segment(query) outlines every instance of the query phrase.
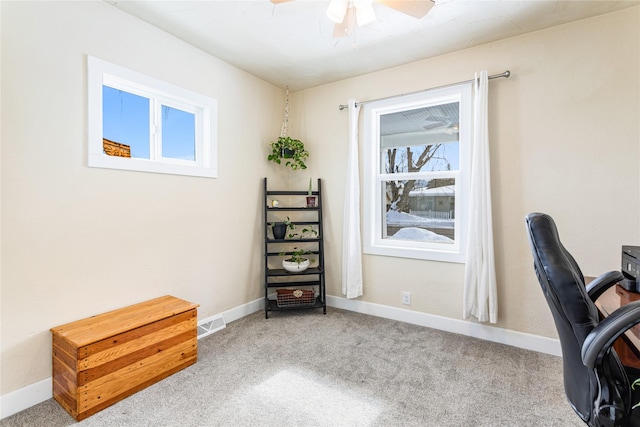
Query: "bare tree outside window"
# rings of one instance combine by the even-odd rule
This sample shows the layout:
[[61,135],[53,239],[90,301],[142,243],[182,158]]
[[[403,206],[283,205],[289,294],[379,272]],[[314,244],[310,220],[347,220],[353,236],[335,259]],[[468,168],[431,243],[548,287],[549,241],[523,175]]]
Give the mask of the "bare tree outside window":
[[[405,147],[402,151],[395,148],[387,149],[387,164],[386,173],[390,174],[397,173],[401,170],[406,169],[409,173],[421,171],[437,153],[441,144],[423,146],[424,147],[416,152],[412,151],[412,147]],[[390,208],[397,211],[409,213],[410,211],[409,195],[416,185],[416,180],[406,180],[402,186],[398,185],[398,181],[389,181]],[[417,161],[412,161],[417,154]],[[400,165],[406,165],[406,167]]]
[[470,82],[367,102],[364,109],[365,146],[364,151],[364,253],[453,262],[464,262],[464,249],[466,241],[466,214],[471,133],[472,89]]
[[[409,234],[405,228],[420,229],[426,231],[414,230],[410,238],[451,242],[454,237],[455,201],[455,179],[446,173],[459,169],[459,102],[444,103],[385,114],[380,117],[380,144],[381,168],[380,173],[387,177],[384,188],[385,196],[386,219],[383,231],[383,237],[400,239]],[[394,179],[393,175],[397,175],[399,179]],[[434,172],[434,176],[426,175]]]

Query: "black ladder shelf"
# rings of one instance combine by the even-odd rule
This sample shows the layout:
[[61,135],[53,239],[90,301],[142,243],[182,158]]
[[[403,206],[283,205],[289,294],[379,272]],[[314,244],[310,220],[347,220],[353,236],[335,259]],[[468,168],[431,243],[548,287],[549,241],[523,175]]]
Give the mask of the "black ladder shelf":
[[[266,176],[264,182],[264,278],[265,318],[268,319],[270,311],[279,311],[321,308],[326,315],[326,300],[324,258],[324,236],[323,229],[321,179],[317,179],[317,189],[311,193],[316,199],[315,206],[308,206],[306,202],[307,191],[269,190]],[[292,273],[285,270],[280,263],[296,249],[304,249],[311,252],[308,256],[314,260],[305,271]],[[302,228],[310,228],[316,232],[302,237],[275,239],[270,224],[280,222],[288,218],[299,233]]]

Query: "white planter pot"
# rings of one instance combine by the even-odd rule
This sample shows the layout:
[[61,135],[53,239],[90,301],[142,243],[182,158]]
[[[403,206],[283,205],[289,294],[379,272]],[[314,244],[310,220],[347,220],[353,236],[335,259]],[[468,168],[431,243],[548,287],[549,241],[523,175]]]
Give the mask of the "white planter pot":
[[306,270],[309,266],[310,264],[309,258],[304,261],[299,263],[285,260],[282,261],[283,268],[287,271],[292,272],[302,272]]

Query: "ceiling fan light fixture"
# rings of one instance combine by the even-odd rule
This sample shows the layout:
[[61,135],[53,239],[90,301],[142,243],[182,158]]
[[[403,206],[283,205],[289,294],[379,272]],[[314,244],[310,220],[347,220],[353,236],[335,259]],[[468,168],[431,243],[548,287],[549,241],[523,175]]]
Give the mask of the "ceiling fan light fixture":
[[362,26],[370,23],[376,21],[376,16],[375,11],[373,7],[373,0],[353,0],[353,4],[356,10],[356,19],[358,26]]
[[349,0],[331,0],[331,1],[326,11],[326,14],[329,18],[332,21],[339,24],[343,22],[349,5]]
[[351,35],[356,24],[356,15],[354,7],[349,7],[346,12],[344,18],[342,22],[335,25],[334,30],[333,37],[339,38]]
[[457,124],[453,124],[445,129],[445,133],[449,135],[460,132],[459,131],[459,125]]

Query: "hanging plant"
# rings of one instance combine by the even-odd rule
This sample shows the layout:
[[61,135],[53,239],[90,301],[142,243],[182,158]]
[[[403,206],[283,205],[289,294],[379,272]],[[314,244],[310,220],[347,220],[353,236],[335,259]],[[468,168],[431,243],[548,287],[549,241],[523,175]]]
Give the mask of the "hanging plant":
[[268,155],[268,160],[280,164],[284,161],[285,166],[289,166],[294,170],[307,168],[305,160],[309,155],[301,141],[287,136],[278,137],[278,140],[270,143],[272,150],[271,154]]
[[281,135],[278,140],[270,143],[272,151],[268,156],[268,160],[282,165],[282,159],[285,159],[285,166],[290,166],[293,170],[302,169],[306,169],[307,167],[304,161],[309,155],[301,141],[287,136],[288,130],[289,102],[289,91],[287,86],[286,90],[284,116],[281,129]]

